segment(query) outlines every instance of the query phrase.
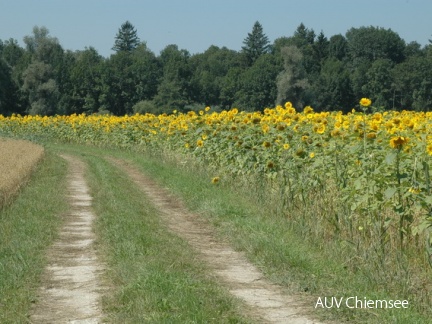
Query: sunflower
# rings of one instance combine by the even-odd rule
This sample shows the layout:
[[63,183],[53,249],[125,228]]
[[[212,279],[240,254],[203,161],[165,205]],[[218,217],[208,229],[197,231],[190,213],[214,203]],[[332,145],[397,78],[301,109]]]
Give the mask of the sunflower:
[[371,133],[367,133],[366,137],[369,139],[373,139],[376,138],[377,134],[374,132],[369,132]]
[[272,169],[276,166],[275,165],[273,161],[268,161],[266,166],[267,166],[268,169]]
[[399,126],[402,122],[401,118],[397,117],[393,118],[391,122],[396,126]]
[[261,127],[264,134],[268,133],[270,129],[270,126],[267,124],[263,124],[265,125],[261,125],[263,126]]
[[314,132],[319,134],[323,134],[325,132],[326,128],[324,124],[315,124],[313,128]]
[[257,117],[256,117],[252,119],[252,123],[255,124],[257,124],[261,122],[261,118]]
[[409,138],[401,136],[395,136],[397,137],[392,137],[389,142],[390,147],[394,148],[395,149],[399,149],[403,146],[408,143],[409,139]]
[[376,122],[371,122],[369,126],[371,130],[376,131],[378,131],[380,127],[380,125]]
[[432,156],[432,143],[431,143],[427,145],[426,150],[427,153]]
[[211,181],[212,184],[216,184],[219,183],[220,179],[220,177],[213,177]]
[[198,140],[196,144],[198,148],[199,147],[203,147],[204,143],[202,140]]
[[300,148],[296,150],[295,155],[298,157],[303,158],[306,154],[306,152],[301,148]]
[[271,145],[271,143],[267,141],[263,142],[262,146],[266,148],[269,148]]
[[309,106],[307,106],[303,109],[305,110],[303,111],[305,115],[312,114],[313,112],[313,108]]
[[337,129],[333,129],[330,134],[331,134],[332,138],[333,137],[341,136],[342,134],[340,130],[336,128]]
[[289,109],[293,107],[291,102],[286,102],[284,106],[285,106],[285,109]]
[[413,194],[418,194],[422,191],[421,190],[418,186],[415,186],[411,187],[408,191]]
[[374,121],[381,122],[383,117],[381,113],[374,113],[374,115],[372,117]]
[[286,127],[284,124],[278,124],[277,126],[277,130],[280,131],[284,131]]
[[296,112],[296,111],[294,107],[289,107],[291,108],[287,108],[287,113],[290,114],[295,114]]
[[364,107],[367,107],[371,105],[372,101],[368,98],[362,98],[360,101],[360,105]]

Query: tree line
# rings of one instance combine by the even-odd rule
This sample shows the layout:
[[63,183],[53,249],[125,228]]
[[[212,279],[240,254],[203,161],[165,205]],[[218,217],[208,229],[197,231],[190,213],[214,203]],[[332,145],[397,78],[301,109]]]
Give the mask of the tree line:
[[81,113],[108,113],[119,115],[137,113],[166,113],[201,109],[205,106],[211,106],[215,109],[228,109],[235,107],[244,110],[260,110],[290,101],[299,109],[309,105],[318,110],[330,111],[335,110],[349,111],[357,105],[359,98],[366,97],[371,98],[376,108],[397,110],[408,109],[427,111],[432,110],[432,43],[422,47],[418,42],[406,43],[398,34],[390,29],[372,26],[349,29],[345,35],[339,34],[327,38],[323,32],[318,34],[301,23],[290,37],[279,37],[272,44],[264,33],[262,25],[257,21],[244,40],[240,51],[231,50],[225,47],[210,46],[205,52],[191,55],[186,49],[179,49],[177,45],[167,45],[157,57],[139,38],[135,28],[128,20],[119,29],[112,49],[116,52],[106,59],[92,47],[77,51],[64,50],[57,39],[51,36],[45,27],[34,27],[32,34],[24,37],[24,48],[14,39],[0,41],[0,114],[7,115],[14,113],[47,115]]

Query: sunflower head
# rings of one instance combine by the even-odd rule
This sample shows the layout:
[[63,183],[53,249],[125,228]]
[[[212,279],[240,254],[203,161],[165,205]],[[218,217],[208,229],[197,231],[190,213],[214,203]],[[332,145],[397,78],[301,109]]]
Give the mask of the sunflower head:
[[269,148],[271,145],[271,143],[267,141],[263,142],[262,146],[266,148]]
[[305,115],[313,113],[313,108],[310,106],[306,106],[303,111]]
[[272,169],[276,166],[275,165],[273,161],[268,161],[266,166],[267,166],[268,169]]
[[285,109],[291,109],[293,107],[291,102],[286,102],[284,106],[285,106]]
[[322,134],[325,132],[326,128],[324,124],[319,123],[314,125],[313,130],[315,133]]
[[432,156],[432,143],[429,143],[426,147],[426,151],[428,154]]
[[212,184],[216,184],[219,183],[220,179],[220,177],[216,176],[217,177],[213,177],[211,181]]
[[360,105],[364,107],[367,107],[371,105],[372,101],[368,98],[362,98],[360,101]]
[[261,118],[257,117],[256,117],[252,119],[252,123],[255,124],[257,124],[261,122]]
[[370,132],[368,133],[367,133],[366,137],[369,139],[375,139],[377,135],[375,132]]
[[401,136],[394,136],[396,137],[392,137],[389,142],[390,147],[394,148],[395,149],[399,149],[401,148],[409,142],[409,138]]
[[280,131],[284,131],[286,127],[284,124],[278,124],[277,126],[277,130]]
[[340,130],[336,128],[337,129],[333,129],[330,134],[331,134],[332,138],[333,137],[341,136],[342,134]]

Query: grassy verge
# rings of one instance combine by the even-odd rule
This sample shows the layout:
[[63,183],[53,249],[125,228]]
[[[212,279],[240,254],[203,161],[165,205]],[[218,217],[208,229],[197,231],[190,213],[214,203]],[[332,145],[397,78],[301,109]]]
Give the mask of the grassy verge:
[[39,285],[39,278],[45,265],[45,251],[55,236],[61,220],[58,216],[66,210],[67,206],[64,202],[64,184],[66,169],[66,164],[62,159],[48,153],[42,161],[35,172],[31,177],[28,185],[22,189],[19,196],[8,206],[0,210],[0,323],[24,323],[28,321],[28,315],[31,304],[36,298],[36,290]]
[[[225,291],[221,289],[215,279],[209,276],[204,264],[199,261],[194,251],[182,240],[169,232],[161,222],[157,212],[148,202],[138,188],[133,185],[127,176],[93,153],[105,151],[94,150],[88,155],[83,155],[89,165],[88,176],[91,193],[94,198],[94,208],[98,218],[96,226],[99,250],[105,257],[107,265],[107,280],[112,286],[103,303],[108,322],[119,323],[252,323],[239,313],[237,301]],[[83,148],[74,151],[84,153]]]

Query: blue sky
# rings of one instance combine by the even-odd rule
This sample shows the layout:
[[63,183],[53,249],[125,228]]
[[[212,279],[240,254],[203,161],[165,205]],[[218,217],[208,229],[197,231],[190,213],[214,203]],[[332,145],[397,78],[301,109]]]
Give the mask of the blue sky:
[[346,31],[352,27],[371,26],[389,28],[396,32],[407,42],[416,41],[423,45],[428,44],[428,39],[432,39],[432,0],[260,0],[216,0],[212,1],[186,0],[173,1],[161,0],[31,0],[0,0],[0,40],[14,38],[23,46],[22,38],[26,35],[31,35],[34,25],[48,27],[51,36],[57,37],[64,49],[79,50],[92,46],[102,55],[106,57],[113,53],[112,48],[115,36],[121,24],[128,20],[134,25],[141,40],[146,42],[149,49],[158,55],[163,48],[170,44],[177,44],[179,48],[188,50],[191,54],[204,52],[210,45],[224,46],[234,50],[240,50],[244,39],[251,30],[255,21],[259,21],[270,41],[283,36],[292,36],[299,24],[303,22],[307,28],[313,29],[317,35],[321,30],[329,38],[333,35],[340,34],[345,35]]

